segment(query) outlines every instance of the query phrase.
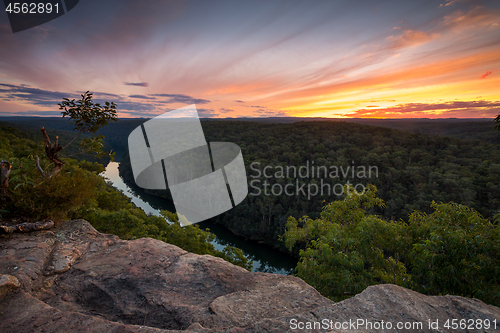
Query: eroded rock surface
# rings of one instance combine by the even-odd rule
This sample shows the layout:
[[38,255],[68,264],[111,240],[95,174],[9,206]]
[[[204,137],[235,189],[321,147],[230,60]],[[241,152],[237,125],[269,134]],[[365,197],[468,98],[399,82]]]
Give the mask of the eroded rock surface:
[[[264,273],[252,273],[215,257],[189,253],[175,246],[148,238],[125,242],[116,236],[100,234],[85,220],[66,221],[52,231],[38,231],[27,234],[14,234],[0,238],[0,273],[19,281],[19,290],[10,289],[0,301],[0,332],[271,332],[395,332],[396,330],[371,330],[364,327],[346,328],[331,326],[327,329],[306,329],[308,324],[322,321],[343,322],[357,320],[395,322],[423,322],[422,330],[407,330],[411,332],[447,332],[442,326],[447,318],[497,320],[497,330],[474,329],[470,332],[500,332],[500,309],[475,300],[452,296],[430,297],[393,285],[383,285],[371,287],[355,297],[339,303],[335,303],[323,297],[314,289],[298,278]],[[440,330],[428,329],[428,319],[440,321]],[[291,329],[303,325],[305,329]]]
[[19,281],[13,276],[5,274],[1,274],[0,277],[0,299],[4,298],[6,296],[13,291],[19,289],[20,285]]

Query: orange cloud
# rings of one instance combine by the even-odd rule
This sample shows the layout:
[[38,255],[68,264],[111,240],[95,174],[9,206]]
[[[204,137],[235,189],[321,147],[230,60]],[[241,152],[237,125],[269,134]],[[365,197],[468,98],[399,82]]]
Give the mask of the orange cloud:
[[495,10],[490,8],[486,10],[483,6],[477,6],[465,13],[460,10],[458,10],[444,17],[442,21],[443,25],[453,29],[454,30],[463,30],[471,28],[480,27],[498,26],[500,14],[500,10]]
[[464,117],[493,117],[500,112],[500,101],[490,102],[492,101],[479,100],[481,101],[455,101],[443,103],[413,103],[399,104],[391,107],[375,109],[359,109],[343,116],[350,117],[389,118],[417,118],[424,117],[435,118]]
[[[479,79],[484,79],[494,73],[494,71],[489,70],[487,71],[479,77],[481,78]],[[498,71],[497,69],[495,72]]]
[[444,7],[449,6],[455,3],[455,1],[446,0],[448,1],[448,2],[444,4],[440,4],[439,8],[440,7]]
[[[331,84],[314,87],[306,87],[302,89],[297,89],[293,91],[286,91],[281,94],[272,97],[273,101],[265,101],[269,104],[277,100],[287,101],[290,104],[289,109],[309,109],[313,108],[309,103],[316,103],[319,101],[337,100],[349,96],[351,101],[355,100],[357,95],[368,94],[386,89],[391,89],[396,93],[395,89],[407,89],[413,87],[418,87],[429,86],[437,84],[443,85],[456,85],[461,82],[469,80],[470,77],[463,75],[463,71],[467,71],[474,67],[497,63],[500,59],[500,50],[491,51],[469,56],[464,56],[454,59],[447,59],[417,66],[411,66],[391,72],[385,73],[381,70],[366,74],[356,79],[346,79],[340,82]],[[301,103],[303,107],[298,107]]]
[[390,36],[385,39],[391,43],[390,48],[400,48],[404,47],[413,46],[426,43],[430,41],[439,37],[439,34],[435,33],[426,33],[422,31],[409,29],[403,31],[403,33],[397,36]]

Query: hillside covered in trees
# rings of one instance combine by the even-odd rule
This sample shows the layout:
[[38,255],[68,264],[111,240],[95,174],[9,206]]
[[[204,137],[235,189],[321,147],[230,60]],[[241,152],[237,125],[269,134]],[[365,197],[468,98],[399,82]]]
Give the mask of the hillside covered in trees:
[[[415,133],[386,128],[343,122],[301,122],[285,124],[271,124],[237,121],[208,121],[202,123],[207,140],[233,142],[241,147],[247,170],[249,185],[249,194],[245,200],[233,209],[213,219],[239,234],[249,238],[274,243],[283,232],[287,217],[301,218],[304,214],[317,219],[325,203],[344,198],[326,190],[310,197],[307,192],[308,186],[315,184],[320,188],[322,184],[328,183],[337,190],[348,182],[352,184],[375,185],[378,190],[376,195],[386,202],[384,208],[373,208],[373,212],[388,220],[406,220],[413,211],[432,212],[432,201],[447,203],[451,201],[466,205],[476,210],[484,216],[490,218],[500,210],[500,146],[480,140],[462,140],[455,138]],[[128,158],[124,158],[120,166],[120,172],[126,181],[133,184],[133,179]],[[277,189],[293,183],[288,192],[295,191],[292,195],[274,195],[271,189],[274,184],[280,185]],[[372,166],[371,177],[357,177],[363,175],[341,172],[365,166],[367,171]],[[286,168],[292,166],[297,169],[309,165],[308,177],[286,172]],[[316,168],[325,166],[329,173],[312,171],[313,163]],[[147,191],[168,198],[168,191]],[[488,123],[491,135],[496,134],[492,123]],[[338,177],[332,178],[331,170],[336,170]],[[266,196],[264,186],[265,180],[269,183]],[[285,171],[283,175],[279,174],[280,169]],[[269,165],[265,175],[263,169]],[[296,190],[302,186],[304,191]]]

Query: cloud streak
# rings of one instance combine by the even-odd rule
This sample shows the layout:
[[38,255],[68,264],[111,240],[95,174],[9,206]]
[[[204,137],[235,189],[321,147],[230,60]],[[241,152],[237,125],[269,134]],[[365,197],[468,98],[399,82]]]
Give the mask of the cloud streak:
[[150,85],[146,82],[124,82],[124,85],[131,86],[147,87]]
[[155,97],[154,96],[138,95],[129,95],[130,98],[149,99],[147,100],[151,99],[155,99]]
[[404,30],[401,34],[397,35],[392,35],[386,38],[389,43],[390,43],[389,47],[391,48],[398,49],[406,47],[414,46],[427,43],[438,38],[440,34],[434,33],[427,33],[422,31],[409,29],[408,30]]
[[161,102],[166,104],[175,103],[196,104],[205,104],[210,103],[210,101],[205,99],[201,99],[195,98],[194,97],[182,94],[152,94],[149,96],[160,97],[167,97],[168,99]]
[[25,102],[30,102],[31,104],[43,106],[49,106],[56,105],[61,102],[64,98],[68,98],[69,95],[61,92],[45,90],[32,87],[25,85],[0,84],[0,96],[4,99],[11,101],[17,100]]
[[399,118],[440,117],[438,118],[453,117],[493,117],[500,112],[500,101],[489,101],[482,100],[478,101],[452,101],[444,103],[414,103],[400,104],[390,107],[382,108],[360,109],[343,116],[350,117]]
[[481,78],[479,79],[484,79],[489,76],[493,74],[495,72],[491,70],[489,70],[487,71],[479,77]]
[[[178,94],[131,95],[127,96],[102,92],[95,92],[93,100],[96,103],[103,103],[106,101],[112,101],[116,103],[118,111],[126,113],[134,112],[133,115],[149,116],[153,116],[171,109],[165,109],[165,104],[205,104],[211,102],[204,99],[198,99],[191,96]],[[58,108],[58,103],[62,102],[63,98],[74,99],[79,99],[82,92],[68,92],[44,90],[26,85],[22,85],[6,84],[0,83],[0,99],[10,102],[19,102],[49,108]],[[216,115],[213,109],[200,109],[208,116],[212,116]],[[7,110],[3,110],[0,114],[6,114]],[[51,111],[38,111],[41,114]],[[36,111],[28,111],[32,113]]]

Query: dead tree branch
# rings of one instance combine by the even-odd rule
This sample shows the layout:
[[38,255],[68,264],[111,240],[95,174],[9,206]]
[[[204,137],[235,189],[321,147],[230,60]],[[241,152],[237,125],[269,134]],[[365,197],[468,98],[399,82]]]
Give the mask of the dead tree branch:
[[20,232],[25,233],[33,231],[44,230],[50,229],[54,227],[54,223],[51,219],[46,221],[41,221],[33,223],[28,222],[10,226],[0,226],[0,234],[10,234],[16,232]]
[[[59,159],[57,155],[63,148],[61,145],[59,145],[58,137],[56,136],[55,144],[53,145],[52,145],[49,137],[44,127],[42,127],[41,131],[44,137],[44,141],[45,151],[48,158],[53,162],[55,166],[53,170],[48,176],[48,178],[50,178],[59,172],[62,168],[65,163]],[[45,173],[44,176],[46,176]]]
[[9,162],[5,161],[1,161],[0,164],[0,201],[6,200],[5,199],[7,193],[8,183],[8,176],[11,170],[11,166]]
[[44,178],[45,177],[45,173],[43,169],[41,167],[39,162],[39,158],[37,154],[36,159],[36,166],[38,170],[41,174]]

